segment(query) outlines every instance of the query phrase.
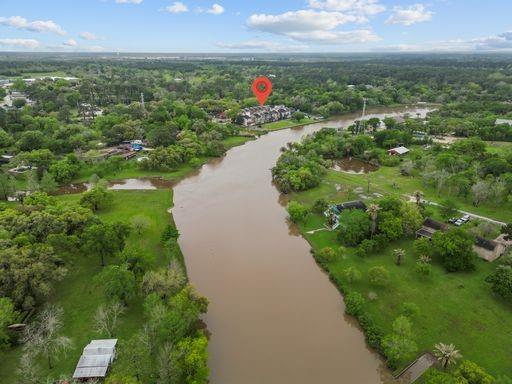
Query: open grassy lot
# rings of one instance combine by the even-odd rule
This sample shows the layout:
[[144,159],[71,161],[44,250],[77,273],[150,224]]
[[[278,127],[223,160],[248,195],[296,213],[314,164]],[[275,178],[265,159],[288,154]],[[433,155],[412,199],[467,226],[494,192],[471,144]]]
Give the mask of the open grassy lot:
[[512,150],[512,142],[498,142],[495,141],[491,142],[487,142],[487,151],[491,153],[504,154]]
[[[69,272],[64,280],[56,287],[54,293],[49,302],[61,306],[64,310],[64,323],[63,334],[71,338],[73,342],[73,347],[66,356],[57,362],[51,372],[47,370],[53,377],[57,377],[61,374],[72,374],[83,347],[92,339],[98,337],[93,328],[93,317],[98,307],[106,301],[104,297],[100,286],[93,284],[93,277],[101,271],[100,260],[77,253],[68,267]],[[165,226],[172,222],[172,217],[167,211],[172,205],[172,190],[150,190],[148,191],[114,191],[114,202],[109,208],[99,213],[100,217],[107,222],[120,221],[130,222],[132,217],[141,214],[147,217],[149,221],[149,225],[140,236],[133,232],[128,239],[127,247],[136,247],[149,250],[156,255],[156,263],[155,267],[167,264],[171,255],[164,254],[163,250],[160,244],[160,236]],[[143,325],[142,311],[142,298],[136,298],[131,301],[121,321],[116,336],[121,339],[127,339]],[[0,383],[15,383],[16,373],[14,369],[18,364],[18,360],[21,355],[21,348],[15,348],[8,351],[0,352]],[[57,198],[70,201],[79,199],[79,195],[64,195]],[[41,360],[41,366],[46,368],[45,362]],[[108,260],[109,265],[116,260]]]
[[[329,170],[327,175],[322,182],[319,187],[310,190],[297,195],[297,200],[305,202],[312,202],[321,197],[334,201],[356,199],[360,194],[353,191],[358,187],[363,188],[363,194],[370,195],[374,193],[387,194],[399,196],[409,195],[413,194],[416,190],[421,190],[424,194],[424,199],[438,203],[442,203],[447,197],[446,195],[437,193],[433,188],[427,187],[423,184],[419,176],[402,176],[398,167],[381,167],[376,171],[364,175],[356,174],[350,174],[333,170]],[[501,221],[508,222],[512,221],[512,202],[503,203],[498,206],[486,201],[476,208],[468,198],[467,200],[450,196],[457,204],[459,209]],[[370,188],[368,193],[368,180],[370,183]]]
[[[471,273],[447,273],[434,259],[432,276],[423,281],[415,271],[416,256],[413,251],[413,238],[393,242],[383,252],[362,258],[353,254],[355,249],[347,248],[332,262],[324,266],[335,282],[344,286],[346,293],[356,291],[366,298],[366,308],[377,324],[386,333],[390,333],[393,320],[401,314],[403,303],[409,302],[417,305],[421,312],[413,320],[413,329],[419,350],[417,355],[432,349],[436,342],[454,343],[465,357],[481,365],[492,374],[512,375],[510,360],[512,353],[512,307],[494,296],[484,279],[497,267],[478,258],[476,271]],[[339,202],[357,198],[359,194],[352,192],[356,186],[364,187],[364,193],[367,194],[367,175],[353,175],[331,171],[319,187],[308,191],[292,194],[289,198],[310,205],[320,197]],[[374,192],[402,195],[420,189],[426,192],[426,198],[441,199],[432,191],[425,190],[417,179],[399,176],[396,168],[383,168],[370,175],[370,195]],[[311,232],[323,227],[324,217],[317,214],[310,214],[304,223],[300,225],[300,231],[315,251],[327,246],[337,249],[340,245],[336,237],[336,232],[324,230]],[[372,286],[368,278],[368,270],[375,266],[384,266],[390,273],[390,284],[384,288]],[[478,213],[505,220],[511,219],[511,209],[498,209],[484,206],[477,209]],[[356,267],[362,274],[362,280],[351,284],[344,280],[343,271],[350,266]],[[393,254],[395,248],[403,248],[407,254],[404,265],[396,266]],[[400,362],[399,371],[416,357],[411,355],[410,360]],[[399,190],[390,187],[395,180],[400,186]]]
[[313,123],[316,121],[314,120],[309,118],[305,118],[298,122],[291,120],[283,120],[275,122],[263,124],[262,128],[269,131],[281,130],[282,129],[294,127],[308,124]]

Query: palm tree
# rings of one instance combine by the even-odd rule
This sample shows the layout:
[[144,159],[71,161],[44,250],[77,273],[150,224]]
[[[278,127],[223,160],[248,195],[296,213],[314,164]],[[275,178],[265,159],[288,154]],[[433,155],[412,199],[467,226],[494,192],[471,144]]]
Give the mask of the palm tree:
[[404,259],[406,254],[405,250],[398,248],[400,249],[395,249],[394,252],[396,263],[399,267],[400,266]]
[[375,204],[370,204],[367,209],[366,212],[369,214],[372,221],[371,234],[373,236],[375,232],[376,228],[376,221],[378,216],[378,212],[380,209],[379,205]]
[[414,192],[413,196],[414,196],[416,200],[416,204],[419,206],[421,204],[421,200],[423,196],[423,192],[418,190]]
[[451,364],[455,364],[458,359],[463,358],[459,351],[455,349],[455,345],[451,344],[438,343],[436,344],[433,352],[444,369],[445,369]]

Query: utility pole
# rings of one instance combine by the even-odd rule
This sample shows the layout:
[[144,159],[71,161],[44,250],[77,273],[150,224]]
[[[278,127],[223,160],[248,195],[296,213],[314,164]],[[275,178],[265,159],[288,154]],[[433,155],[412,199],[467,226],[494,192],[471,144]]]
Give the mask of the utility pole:
[[363,108],[361,120],[360,125],[362,125],[362,127],[361,131],[364,135],[365,127],[365,120],[366,107],[367,99],[365,98],[363,98]]
[[141,102],[140,100],[142,108],[145,109],[144,95],[142,91],[140,96],[141,98]]

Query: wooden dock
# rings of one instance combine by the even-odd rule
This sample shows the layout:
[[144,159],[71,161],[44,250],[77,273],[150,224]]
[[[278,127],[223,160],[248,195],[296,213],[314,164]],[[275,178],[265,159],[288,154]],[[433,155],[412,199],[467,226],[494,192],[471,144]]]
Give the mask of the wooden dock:
[[431,367],[436,364],[437,360],[429,351],[421,356],[404,369],[400,374],[396,376],[396,380],[401,384],[411,384],[415,382],[423,373]]

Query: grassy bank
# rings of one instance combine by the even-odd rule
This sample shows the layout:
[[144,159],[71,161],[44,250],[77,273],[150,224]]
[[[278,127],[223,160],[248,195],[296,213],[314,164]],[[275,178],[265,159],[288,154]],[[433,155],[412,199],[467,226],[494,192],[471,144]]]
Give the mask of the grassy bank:
[[[64,311],[64,325],[62,333],[72,339],[73,346],[66,356],[57,361],[54,368],[50,371],[44,361],[40,362],[46,374],[56,377],[62,374],[72,374],[84,346],[92,339],[98,337],[93,328],[93,318],[98,307],[106,301],[101,287],[93,283],[93,278],[101,271],[100,260],[81,254],[77,254],[70,263],[67,276],[56,288],[49,302],[61,306]],[[163,228],[169,223],[173,224],[172,217],[167,211],[172,205],[172,190],[152,190],[148,191],[115,191],[112,205],[97,215],[106,222],[122,221],[130,222],[132,217],[142,214],[147,217],[149,225],[140,236],[133,231],[127,242],[127,248],[134,247],[147,250],[156,256],[155,268],[168,264],[171,256],[164,253],[160,243],[160,238]],[[116,333],[116,337],[126,340],[143,326],[142,309],[142,297],[136,297],[131,302],[122,318]],[[15,368],[22,353],[21,346],[9,350],[0,352],[0,383],[14,383],[16,376]],[[66,195],[57,197],[60,201],[73,201],[79,199],[79,195]],[[108,264],[113,264],[116,260],[108,260]]]
[[[433,276],[423,281],[415,271],[416,256],[413,251],[413,238],[407,238],[390,244],[384,251],[362,258],[354,254],[354,249],[347,248],[333,261],[322,265],[338,288],[344,293],[359,292],[366,298],[365,308],[385,334],[392,333],[391,325],[394,319],[402,313],[403,303],[415,303],[421,312],[413,318],[413,331],[419,352],[399,362],[399,371],[423,352],[431,350],[436,342],[454,343],[466,359],[474,361],[492,373],[512,375],[510,334],[512,334],[512,308],[494,296],[484,279],[494,270],[495,265],[478,259],[476,271],[471,273],[446,273],[443,267],[433,262]],[[367,179],[365,175],[352,175],[332,171],[320,186],[309,191],[291,194],[290,198],[310,206],[320,197],[339,202],[358,197],[353,191],[356,186],[367,188]],[[302,234],[316,251],[328,246],[337,249],[340,245],[335,232],[324,230],[310,233],[322,227],[325,219],[322,215],[310,214],[299,227]],[[383,194],[404,194],[420,188],[418,180],[399,180],[400,190],[393,190],[390,185],[400,178],[395,168],[382,168],[370,176],[371,184],[370,193],[378,191]],[[390,272],[390,284],[383,288],[372,286],[368,278],[368,270],[375,266],[383,266]],[[343,272],[347,267],[355,267],[362,273],[362,280],[352,283],[346,281]],[[482,207],[478,211],[503,219],[510,218],[510,210]],[[404,264],[397,267],[393,254],[395,248],[404,248],[407,256]],[[430,191],[427,196],[437,197]]]
[[283,120],[275,122],[267,123],[262,125],[262,129],[269,131],[281,130],[283,129],[295,127],[309,124],[314,123],[320,121],[308,118],[304,118],[299,122],[291,120]]
[[[321,197],[334,201],[356,199],[362,194],[370,196],[374,193],[385,195],[394,195],[398,196],[411,195],[418,190],[422,191],[426,200],[441,203],[448,197],[446,194],[439,194],[434,188],[426,187],[423,183],[420,176],[402,176],[398,167],[381,167],[376,171],[364,175],[356,174],[351,174],[333,170],[329,170],[327,175],[318,188],[301,193],[295,197],[300,201],[313,201]],[[506,202],[497,206],[489,202],[484,202],[477,207],[473,205],[470,199],[449,196],[458,205],[459,209],[501,221],[508,222],[512,221],[512,202]],[[355,192],[356,187],[362,189],[363,193]],[[371,184],[368,192],[368,180]]]
[[[101,177],[108,180],[119,179],[149,177],[162,177],[167,180],[178,180],[184,177],[210,160],[212,158],[206,157],[199,158],[200,162],[193,165],[191,164],[185,164],[174,170],[169,171],[151,170],[141,170],[136,159],[129,160],[123,163],[123,167],[119,170],[106,173]],[[241,136],[232,136],[222,141],[227,149],[237,146],[242,145],[248,141],[253,140],[253,137]],[[95,172],[93,167],[88,166],[81,169],[80,173],[72,182],[87,182]]]
[[[63,281],[58,284],[48,303],[59,305],[64,311],[64,324],[62,333],[72,339],[73,345],[66,355],[57,362],[52,370],[47,369],[45,362],[41,360],[39,365],[44,369],[43,374],[55,377],[72,374],[84,347],[90,340],[98,337],[93,328],[93,318],[98,307],[106,302],[101,287],[92,283],[94,278],[102,269],[99,260],[78,253],[68,267],[68,273]],[[173,217],[167,212],[172,206],[172,189],[160,189],[159,190],[123,191],[113,191],[113,203],[103,211],[98,212],[98,217],[107,222],[120,221],[130,223],[133,217],[143,215],[149,220],[148,226],[141,235],[132,232],[127,242],[127,248],[133,247],[147,250],[156,257],[154,269],[168,265],[171,257],[175,257],[182,262],[183,258],[180,252],[172,255],[164,253],[160,240],[162,232],[168,223],[174,226]],[[126,162],[122,170],[103,176],[107,179],[116,179],[146,177],[161,177],[178,181],[211,159],[206,157],[201,159],[201,163],[193,166],[188,164],[170,172],[150,171],[142,171],[135,160]],[[131,300],[129,307],[123,315],[115,336],[122,340],[127,340],[144,325],[142,302],[143,298],[139,296]],[[18,347],[0,352],[0,383],[15,383],[17,376],[16,368],[22,353],[22,347]],[[225,146],[229,148],[243,144],[253,138],[238,136],[233,136],[224,141]],[[81,198],[79,194],[55,196],[61,202],[76,202]],[[92,170],[84,169],[75,182],[86,181],[93,175]],[[107,264],[114,264],[116,260],[108,260]],[[123,362],[118,360],[116,364]]]

